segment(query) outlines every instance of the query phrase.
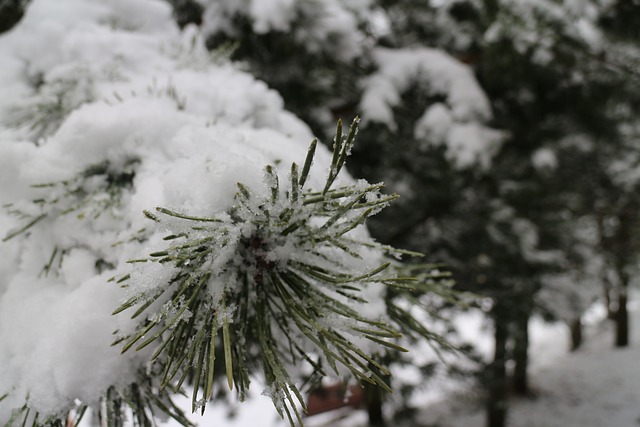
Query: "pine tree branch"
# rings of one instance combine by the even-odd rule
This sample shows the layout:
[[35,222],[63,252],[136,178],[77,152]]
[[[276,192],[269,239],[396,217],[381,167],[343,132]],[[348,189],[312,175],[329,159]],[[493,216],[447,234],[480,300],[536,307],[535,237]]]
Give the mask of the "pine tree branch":
[[[213,397],[217,352],[223,354],[227,385],[243,395],[249,386],[247,363],[262,365],[269,394],[279,414],[293,425],[303,423],[297,406],[304,408],[304,398],[287,369],[298,357],[312,365],[315,376],[324,375],[325,363],[338,375],[342,364],[356,379],[391,391],[383,376],[388,375],[388,369],[352,341],[351,336],[364,338],[382,350],[407,351],[395,342],[401,335],[396,326],[364,315],[353,304],[364,307],[369,303],[361,291],[375,282],[398,292],[431,291],[438,276],[425,274],[422,279],[404,274],[397,262],[384,260],[383,254],[416,254],[367,241],[352,239],[351,232],[397,197],[380,195],[381,184],[358,183],[333,188],[357,135],[357,118],[345,136],[338,122],[332,161],[322,191],[305,188],[316,148],[316,140],[311,143],[300,175],[297,165],[293,163],[287,188],[281,187],[275,166],[265,167],[265,192],[238,183],[235,206],[229,211],[202,218],[158,207],[154,213],[145,211],[145,215],[162,229],[173,230],[164,239],[169,245],[133,262],[144,271],[145,265],[156,263],[173,267],[175,273],[168,280],[156,278],[156,289],[135,292],[136,284],[128,274],[119,280],[135,294],[115,310],[113,314],[136,308],[132,318],[147,314],[136,331],[123,339],[122,352],[155,346],[151,362],[162,370],[161,389],[179,390],[186,380],[193,387],[192,410],[204,410],[206,402]],[[380,264],[372,267],[363,255],[372,249],[380,255]],[[406,321],[405,326],[433,339],[418,322]],[[253,360],[245,360],[243,355],[256,354]],[[249,350],[256,345],[260,350],[257,354]],[[151,306],[162,308],[157,312],[150,311]],[[395,317],[403,322],[407,314]]]

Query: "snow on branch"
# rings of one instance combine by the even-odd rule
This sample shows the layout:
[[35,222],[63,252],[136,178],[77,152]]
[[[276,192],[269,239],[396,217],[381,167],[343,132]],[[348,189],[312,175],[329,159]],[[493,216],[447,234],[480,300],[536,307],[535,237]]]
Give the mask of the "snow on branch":
[[424,112],[414,125],[414,137],[426,146],[447,146],[446,154],[456,167],[465,168],[478,163],[484,168],[488,168],[493,157],[500,148],[503,138],[503,134],[484,125],[491,117],[491,111],[488,99],[475,79],[471,69],[440,50],[425,48],[385,49],[378,48],[374,56],[379,69],[366,80],[360,108],[365,119],[363,123],[372,122],[382,123],[394,131],[398,127],[394,110],[402,101],[402,95],[411,90],[419,90],[434,98],[444,98],[441,102],[435,101],[429,105],[423,106]]

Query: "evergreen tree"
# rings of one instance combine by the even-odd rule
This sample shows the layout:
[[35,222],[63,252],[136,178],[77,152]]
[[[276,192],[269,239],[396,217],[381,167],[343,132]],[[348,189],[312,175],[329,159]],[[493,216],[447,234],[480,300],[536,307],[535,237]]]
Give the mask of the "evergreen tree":
[[193,26],[179,32],[167,3],[156,1],[36,0],[18,27],[0,37],[0,86],[8,88],[0,102],[0,230],[2,234],[0,269],[0,421],[5,425],[74,426],[90,413],[96,425],[120,426],[129,418],[136,425],[154,425],[158,414],[192,425],[171,397],[188,385],[192,396],[191,411],[204,410],[216,391],[228,387],[244,400],[252,375],[260,375],[279,415],[301,425],[302,392],[327,374],[390,391],[385,355],[403,350],[402,333],[429,340],[434,347],[447,345],[438,334],[415,319],[416,294],[451,298],[449,277],[431,265],[404,267],[399,258],[421,255],[396,249],[373,240],[362,225],[397,197],[381,193],[382,185],[353,180],[342,170],[357,138],[357,120],[344,132],[339,121],[330,152],[313,140],[307,126],[282,108],[281,97],[219,53],[210,54]]

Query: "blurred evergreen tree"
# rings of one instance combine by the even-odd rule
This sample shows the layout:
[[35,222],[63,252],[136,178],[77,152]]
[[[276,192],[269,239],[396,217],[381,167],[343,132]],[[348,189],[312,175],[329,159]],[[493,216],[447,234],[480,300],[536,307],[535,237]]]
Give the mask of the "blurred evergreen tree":
[[[496,340],[496,354],[487,376],[489,426],[504,425],[506,407],[503,403],[506,384],[504,347],[510,334],[513,338],[513,389],[518,394],[529,394],[527,378],[528,319],[539,300],[536,296],[543,285],[542,277],[571,269],[585,270],[594,259],[577,257],[575,248],[578,238],[573,222],[582,217],[597,215],[599,205],[605,205],[610,216],[610,238],[597,243],[596,252],[606,252],[618,281],[617,346],[628,342],[626,298],[630,266],[636,262],[637,251],[632,242],[635,233],[637,214],[635,192],[627,190],[610,175],[616,156],[626,156],[630,151],[630,138],[638,138],[624,133],[633,117],[622,117],[618,111],[633,111],[637,102],[629,93],[630,85],[637,85],[636,72],[638,39],[630,40],[633,30],[624,29],[625,18],[616,18],[616,14],[630,7],[617,4],[602,10],[596,2],[570,2],[450,1],[431,9],[424,4],[421,14],[414,2],[396,2],[394,11],[398,16],[398,43],[418,43],[433,44],[455,54],[474,68],[479,81],[491,101],[495,119],[492,124],[508,135],[488,174],[486,191],[479,191],[479,184],[467,180],[461,187],[474,188],[480,202],[476,209],[487,203],[499,203],[512,209],[510,231],[496,240],[496,235],[477,233],[475,239],[460,239],[455,242],[466,247],[477,245],[467,257],[451,253],[469,273],[473,255],[488,253],[492,258],[490,279],[475,291],[492,297]],[[428,213],[424,218],[451,217],[464,211],[455,209]],[[461,287],[472,285],[474,280],[465,277],[464,269],[456,276]],[[619,39],[611,38],[598,27],[610,23]],[[465,210],[468,225],[472,217],[480,218],[479,210]],[[574,292],[574,285],[556,291],[561,294]],[[489,219],[477,227],[492,227]],[[428,250],[418,244],[409,246],[415,249]],[[415,17],[429,19],[418,24]],[[409,234],[416,240],[415,227]],[[395,212],[387,212],[387,218],[393,217]],[[518,243],[509,245],[509,237]],[[466,194],[460,187],[456,194]],[[497,256],[511,246],[504,256]],[[620,35],[628,37],[621,43]],[[446,188],[450,183],[439,184]]]

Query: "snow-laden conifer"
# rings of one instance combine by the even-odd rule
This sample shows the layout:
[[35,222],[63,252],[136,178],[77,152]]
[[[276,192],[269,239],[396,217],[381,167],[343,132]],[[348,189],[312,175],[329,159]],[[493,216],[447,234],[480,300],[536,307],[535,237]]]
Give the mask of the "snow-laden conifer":
[[193,409],[202,408],[216,388],[232,385],[242,399],[252,376],[264,377],[269,395],[282,415],[296,420],[307,369],[313,372],[311,384],[324,374],[342,375],[388,388],[380,376],[388,370],[379,357],[382,352],[402,350],[395,341],[403,328],[427,335],[416,323],[402,325],[402,311],[386,309],[385,294],[390,286],[398,299],[404,293],[439,287],[428,266],[418,280],[406,277],[397,259],[385,258],[397,252],[374,242],[361,224],[395,197],[381,194],[381,185],[355,181],[342,171],[356,135],[355,124],[345,136],[338,128],[333,155],[321,144],[306,147],[313,137],[305,125],[282,108],[282,98],[218,53],[210,54],[195,27],[179,33],[166,3],[159,1],[35,0],[21,23],[0,38],[0,84],[7,89],[0,100],[0,231],[0,422],[10,425],[60,425],[91,416],[108,425],[120,426],[128,419],[139,425],[152,425],[159,416],[171,416],[186,426],[190,423],[170,397],[188,387],[193,390]]

